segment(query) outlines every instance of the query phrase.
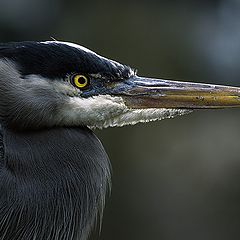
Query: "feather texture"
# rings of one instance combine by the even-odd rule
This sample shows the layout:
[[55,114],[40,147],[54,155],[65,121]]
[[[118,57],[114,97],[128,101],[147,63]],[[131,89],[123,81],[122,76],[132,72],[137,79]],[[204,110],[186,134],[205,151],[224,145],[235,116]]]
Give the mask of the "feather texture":
[[6,128],[2,128],[3,141],[0,150],[4,144],[4,155],[1,159],[0,178],[0,240],[7,240],[85,240],[98,215],[102,218],[102,214],[105,198],[105,194],[110,184],[110,167],[108,158],[100,142],[92,132],[86,128],[57,128],[39,131],[33,131],[17,132]]

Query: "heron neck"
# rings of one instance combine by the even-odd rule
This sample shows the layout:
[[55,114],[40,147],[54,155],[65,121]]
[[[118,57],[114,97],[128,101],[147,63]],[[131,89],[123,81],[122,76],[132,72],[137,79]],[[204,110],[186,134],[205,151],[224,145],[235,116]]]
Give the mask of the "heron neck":
[[[55,128],[38,131],[26,131],[18,132],[4,127],[2,130],[4,150],[4,155],[2,164],[0,170],[0,189],[2,189],[0,201],[9,201],[9,206],[16,206],[14,215],[21,217],[21,221],[17,218],[18,222],[36,226],[35,238],[41,240],[48,239],[47,234],[60,234],[59,239],[85,239],[99,211],[101,215],[103,209],[106,190],[110,180],[110,170],[108,158],[100,142],[90,130],[86,128]],[[34,239],[31,235],[35,232],[31,229],[25,231],[30,233],[26,239]],[[23,211],[20,216],[19,210]],[[11,221],[16,221],[13,217]],[[43,228],[43,232],[38,231]],[[3,206],[0,202],[0,207]]]

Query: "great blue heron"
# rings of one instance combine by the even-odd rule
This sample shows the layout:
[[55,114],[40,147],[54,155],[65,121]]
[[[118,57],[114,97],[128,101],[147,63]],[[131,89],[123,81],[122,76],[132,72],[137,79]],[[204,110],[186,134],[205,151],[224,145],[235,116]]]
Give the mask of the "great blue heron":
[[102,215],[106,191],[110,183],[110,166],[107,155],[100,142],[90,129],[114,126],[120,126],[168,118],[188,113],[193,109],[208,108],[240,107],[240,88],[173,81],[140,77],[136,76],[136,71],[129,67],[100,56],[85,48],[75,44],[56,41],[46,42],[24,42],[4,44],[0,44],[0,122],[1,126],[0,143],[0,240],[85,240],[98,216]]

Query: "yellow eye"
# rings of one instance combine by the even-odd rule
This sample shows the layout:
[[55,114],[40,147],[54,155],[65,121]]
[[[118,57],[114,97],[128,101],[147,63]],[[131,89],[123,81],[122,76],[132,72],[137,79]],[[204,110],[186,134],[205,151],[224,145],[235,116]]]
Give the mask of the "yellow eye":
[[86,88],[89,84],[89,78],[83,75],[77,74],[76,74],[72,76],[72,84],[76,87],[81,89]]

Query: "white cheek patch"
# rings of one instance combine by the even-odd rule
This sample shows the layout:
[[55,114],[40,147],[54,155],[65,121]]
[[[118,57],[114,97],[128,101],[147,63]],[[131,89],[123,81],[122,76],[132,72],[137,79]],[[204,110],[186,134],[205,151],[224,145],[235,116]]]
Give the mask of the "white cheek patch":
[[29,75],[23,80],[22,81],[24,85],[27,86],[27,84],[32,87],[40,89],[41,88],[47,89],[54,92],[59,95],[72,96],[70,97],[77,96],[81,92],[80,90],[76,88],[72,85],[66,82],[61,79],[56,79],[50,80],[45,78],[38,75]]
[[64,105],[61,112],[58,117],[64,124],[69,125],[81,125],[93,127],[98,127],[103,126],[105,121],[109,119],[112,119],[127,111],[127,109],[121,97],[112,97],[108,95],[101,95],[87,98],[71,97]]
[[172,118],[179,115],[183,115],[191,112],[192,111],[181,109],[163,109],[165,108],[157,109],[154,108],[150,109],[129,109],[124,103],[123,99],[120,97],[113,97],[109,95],[103,95],[99,96],[95,96],[87,99],[75,97],[69,99],[67,103],[63,107],[61,112],[58,117],[60,121],[64,124],[69,125],[80,125],[87,126],[91,128],[100,128],[114,127],[128,125],[133,125],[137,123],[153,121],[160,120],[167,118]]
[[58,80],[56,80],[51,83],[52,88],[57,92],[62,94],[65,95],[73,97],[78,95],[81,91],[73,86],[73,85],[66,83],[68,82],[61,81],[61,82]]

